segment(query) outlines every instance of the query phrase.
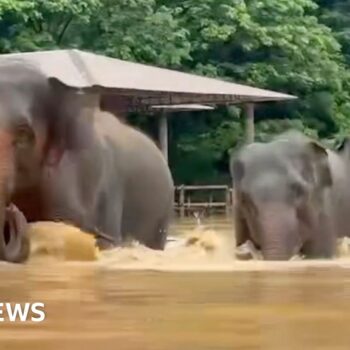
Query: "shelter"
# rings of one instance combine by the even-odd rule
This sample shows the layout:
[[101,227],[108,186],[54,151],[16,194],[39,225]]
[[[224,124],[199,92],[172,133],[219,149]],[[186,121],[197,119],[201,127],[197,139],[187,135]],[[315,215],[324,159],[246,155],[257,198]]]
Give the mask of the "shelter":
[[[53,50],[22,53],[0,55],[0,62],[4,59],[25,59],[38,66],[48,77],[57,79],[66,85],[93,96],[88,103],[122,114],[132,111],[153,111],[159,109],[163,111],[160,121],[160,129],[166,130],[166,124],[165,111],[176,110],[181,105],[197,104],[216,105],[244,104],[247,120],[247,141],[252,142],[254,138],[254,103],[288,100],[296,98],[294,96],[233,83],[225,81],[142,64],[130,62],[77,50]],[[168,107],[175,105],[178,107]],[[193,110],[198,110],[198,106]],[[158,106],[167,106],[162,108]]]
[[168,162],[168,129],[167,114],[173,112],[196,111],[209,110],[213,110],[214,107],[204,105],[189,104],[185,105],[169,105],[151,106],[151,113],[157,113],[161,112],[159,119],[159,139],[160,147],[165,158]]

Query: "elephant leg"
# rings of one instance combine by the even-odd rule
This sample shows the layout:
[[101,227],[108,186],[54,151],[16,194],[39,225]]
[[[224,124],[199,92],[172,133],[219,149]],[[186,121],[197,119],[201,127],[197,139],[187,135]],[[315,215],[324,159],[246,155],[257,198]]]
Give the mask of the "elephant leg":
[[142,244],[146,246],[151,249],[159,250],[163,250],[165,246],[168,232],[169,221],[169,215],[165,215],[161,218],[153,213],[139,213],[138,220],[133,219],[133,216],[129,214],[124,217],[123,226],[123,233],[129,235],[129,238],[134,238]]
[[171,211],[168,206],[163,206],[168,209],[162,213],[157,212],[159,208],[148,207],[138,208],[130,206],[125,209],[123,214],[122,229],[123,234],[135,239],[144,245],[151,249],[160,250],[164,249],[168,232],[169,223],[171,218]]
[[336,252],[336,238],[332,221],[325,213],[321,213],[319,219],[319,225],[317,229],[313,232],[313,236],[303,245],[302,252],[305,254],[306,258],[331,258],[335,256]]
[[239,208],[236,205],[234,212],[234,225],[236,241],[236,245],[237,247],[243,244],[248,240],[250,239],[250,232],[246,220],[242,214]]
[[164,250],[166,243],[167,237],[168,235],[170,222],[173,214],[173,197],[171,197],[170,201],[169,201],[167,206],[165,206],[166,209],[163,215],[158,222],[154,230],[153,236],[151,235],[150,234],[151,239],[148,243],[147,241],[146,244],[149,248],[157,250]]
[[123,202],[122,195],[116,196],[114,205],[108,201],[108,196],[102,195],[98,204],[97,217],[98,226],[97,228],[99,232],[97,234],[97,246],[101,249],[106,249],[121,245],[122,241],[122,237],[121,226],[123,210]]
[[109,203],[105,196],[103,196],[97,201],[97,205],[91,205],[87,207],[79,200],[79,196],[75,195],[74,190],[71,190],[70,193],[66,192],[64,196],[56,197],[55,200],[53,210],[50,216],[54,220],[58,220],[73,224],[82,230],[89,233],[94,234],[97,239],[96,243],[99,248],[106,249],[120,245],[122,240],[121,229],[122,208],[123,208],[121,196],[116,199],[115,203]]
[[144,242],[145,245],[150,248],[156,250],[163,250],[165,247],[167,237],[168,233],[169,223],[169,215],[164,216],[160,221],[153,230],[153,232],[149,235],[147,235],[148,239]]
[[65,203],[60,202],[55,204],[51,209],[49,217],[50,217],[50,220],[57,221],[61,221],[70,224],[72,224],[78,227],[83,231],[93,233],[94,231],[94,226],[90,220],[89,221],[89,216],[84,207],[78,203],[74,203],[67,200]]
[[56,184],[57,185],[50,188],[46,187],[44,191],[47,195],[45,202],[47,203],[47,214],[44,219],[46,220],[59,221],[74,225],[83,231],[92,234],[96,234],[96,226],[94,222],[94,218],[91,213],[91,209],[85,205],[79,195],[76,187],[72,186],[68,189],[64,189]]

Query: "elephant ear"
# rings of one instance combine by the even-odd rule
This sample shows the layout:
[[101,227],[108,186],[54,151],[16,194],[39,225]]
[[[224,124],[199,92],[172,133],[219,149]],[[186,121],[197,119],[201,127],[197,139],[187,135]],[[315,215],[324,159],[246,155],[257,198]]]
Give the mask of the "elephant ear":
[[308,145],[309,150],[311,154],[311,159],[314,166],[315,172],[315,179],[318,186],[323,187],[328,187],[332,186],[333,182],[332,176],[329,164],[329,160],[327,150],[323,146],[318,143],[314,141],[310,141]]
[[59,148],[63,150],[70,150],[83,147],[89,139],[87,134],[89,130],[88,123],[84,122],[81,117],[81,113],[84,101],[77,89],[71,88],[65,85],[56,78],[49,78],[49,83],[51,92],[49,118],[49,131],[50,141],[52,148]]
[[350,161],[350,137],[345,137],[340,144],[336,147],[336,151],[340,154],[343,159],[347,161]]

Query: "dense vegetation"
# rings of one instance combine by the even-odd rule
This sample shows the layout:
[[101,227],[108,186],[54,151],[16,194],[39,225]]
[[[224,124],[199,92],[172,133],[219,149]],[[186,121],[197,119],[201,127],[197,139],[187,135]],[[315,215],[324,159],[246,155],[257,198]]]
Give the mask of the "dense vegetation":
[[[0,0],[0,52],[7,52],[74,47],[135,61],[150,63],[227,79],[294,94],[301,98],[296,102],[259,106],[257,113],[257,139],[266,140],[276,133],[288,127],[298,128],[333,143],[350,132],[350,0],[140,0]],[[170,160],[177,182],[216,182],[227,181],[227,168],[228,152],[238,146],[243,140],[243,121],[237,108],[222,108],[212,112],[200,112],[172,118]],[[141,119],[142,125],[152,131],[151,119]]]

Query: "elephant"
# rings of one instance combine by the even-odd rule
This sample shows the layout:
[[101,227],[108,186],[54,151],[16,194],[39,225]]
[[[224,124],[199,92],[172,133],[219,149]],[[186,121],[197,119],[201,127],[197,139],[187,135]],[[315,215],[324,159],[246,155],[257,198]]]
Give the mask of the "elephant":
[[243,147],[236,156],[231,156],[230,167],[235,196],[234,213],[236,244],[237,248],[247,242],[252,242],[255,248],[261,252],[263,259],[268,260],[288,260],[299,253],[308,258],[331,258],[335,256],[337,239],[349,235],[350,213],[350,192],[347,180],[349,172],[342,154],[328,150],[319,143],[309,138],[300,132],[293,130],[289,130],[267,143],[254,142]]
[[[0,64],[0,213],[4,212],[11,203],[24,215],[28,222],[39,221],[61,221],[70,223],[88,232],[96,234],[98,247],[104,248],[120,246],[129,236],[152,249],[164,249],[168,228],[172,213],[174,186],[169,168],[161,152],[150,138],[138,130],[119,120],[111,114],[98,109],[92,113],[86,113],[86,95],[67,86],[55,78],[49,78],[37,67],[23,60],[11,60],[3,59]],[[4,254],[3,250],[10,249],[10,245],[0,245],[0,259]],[[4,227],[4,216],[0,214],[0,233]]]

